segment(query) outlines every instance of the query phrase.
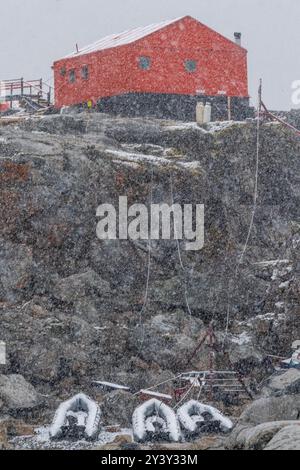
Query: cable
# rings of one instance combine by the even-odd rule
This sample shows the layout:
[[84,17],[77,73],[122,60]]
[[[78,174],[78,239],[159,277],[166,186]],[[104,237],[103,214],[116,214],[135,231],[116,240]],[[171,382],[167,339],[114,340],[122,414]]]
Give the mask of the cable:
[[223,341],[223,345],[222,346],[224,351],[225,343],[226,339],[227,339],[229,327],[230,313],[230,297],[229,293],[231,290],[232,279],[231,281],[230,279],[229,283],[229,287],[227,295],[228,296],[227,307],[226,325],[225,329],[225,333]]
[[248,246],[254,223],[255,214],[256,214],[258,194],[258,178],[260,158],[260,134],[261,112],[262,103],[261,99],[262,87],[262,82],[260,81],[259,93],[258,102],[258,107],[257,128],[256,151],[256,159],[255,178],[255,182],[253,202],[253,207],[251,219],[249,228],[246,241],[237,267],[243,262],[243,259]]
[[262,106],[266,115],[273,119],[277,121],[286,127],[292,130],[297,134],[300,135],[300,130],[295,127],[289,123],[287,122],[270,112],[268,110],[264,103],[262,101]]
[[[236,268],[234,278],[238,276],[239,268],[243,261],[249,242],[252,232],[257,208],[258,192],[258,178],[259,174],[260,154],[260,139],[261,121],[262,99],[262,80],[260,80],[258,95],[258,114],[257,118],[256,141],[256,155],[255,178],[252,214],[246,240],[240,257],[236,264]],[[230,308],[232,289],[232,280],[229,281],[228,297],[227,310],[226,323],[225,334],[223,342],[223,349],[228,335],[230,316]]]
[[182,403],[192,390],[196,382],[196,380],[194,380],[191,385],[187,392],[186,393],[174,407],[174,410],[178,408],[181,403]]
[[[192,313],[190,307],[188,299],[187,282],[186,275],[186,271],[182,261],[180,246],[177,234],[175,219],[174,222],[174,233],[176,241],[178,254],[179,260],[180,265],[184,275],[184,293],[185,301],[189,315],[192,317]],[[171,201],[173,205],[174,203],[173,184],[171,172],[170,175],[170,181],[171,197]]]
[[[153,389],[165,384],[168,383],[172,382],[178,379],[183,375],[181,374],[178,375],[170,379],[168,379],[164,381],[154,385],[143,390],[148,391],[153,390]],[[140,393],[140,389],[139,391],[134,393],[133,395],[138,395]]]

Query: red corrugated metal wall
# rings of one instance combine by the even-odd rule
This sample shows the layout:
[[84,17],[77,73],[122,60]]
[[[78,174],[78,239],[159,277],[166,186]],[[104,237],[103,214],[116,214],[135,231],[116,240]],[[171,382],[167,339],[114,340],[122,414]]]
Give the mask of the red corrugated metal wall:
[[[200,92],[210,96],[225,93],[229,96],[248,97],[247,60],[247,51],[190,17],[186,17],[179,21],[134,43],[63,60],[55,62],[54,66],[55,88],[55,103],[57,107],[82,103],[90,99],[96,101],[100,98],[133,92],[195,95]],[[149,70],[143,70],[139,68],[138,61],[142,55],[151,58],[151,66]],[[195,72],[187,72],[184,64],[186,60],[197,60],[197,68]],[[89,67],[89,78],[85,81],[81,76],[81,68],[86,65]],[[74,68],[76,75],[75,83],[69,83],[68,72]],[[66,68],[66,75],[62,77],[61,72],[62,68]]]

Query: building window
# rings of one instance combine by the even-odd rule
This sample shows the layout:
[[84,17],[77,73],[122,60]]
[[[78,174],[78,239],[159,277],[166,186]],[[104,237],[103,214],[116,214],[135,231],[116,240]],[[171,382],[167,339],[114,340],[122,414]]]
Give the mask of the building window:
[[83,66],[81,70],[81,75],[82,79],[87,80],[88,80],[89,76],[89,70],[88,66]]
[[69,71],[69,81],[70,83],[74,83],[76,79],[75,70],[73,69]]
[[66,68],[64,67],[63,66],[60,70],[60,75],[63,77],[65,77],[66,73]]
[[141,56],[143,57],[139,57],[139,68],[143,70],[147,70],[150,69],[151,63],[151,61],[149,57]]
[[186,71],[190,73],[195,72],[197,68],[197,62],[194,60],[186,60],[184,64],[185,66]]

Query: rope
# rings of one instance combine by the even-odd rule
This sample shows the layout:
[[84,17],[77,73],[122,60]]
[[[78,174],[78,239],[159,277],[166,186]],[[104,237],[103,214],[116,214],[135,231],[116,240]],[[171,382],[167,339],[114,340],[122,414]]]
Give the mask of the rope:
[[[226,320],[225,335],[223,341],[223,349],[224,351],[225,343],[226,339],[227,339],[229,327],[230,313],[230,300],[229,291],[228,289],[228,294],[227,313]],[[230,288],[230,292],[231,290],[231,280],[229,286]]]
[[[154,385],[148,388],[144,389],[144,391],[149,391],[153,390],[153,389],[158,387],[167,383],[173,382],[181,377],[182,374],[180,374],[175,377],[170,379],[168,379],[160,383]],[[140,393],[140,389],[139,391],[133,394],[135,396],[139,394]]]
[[256,214],[258,194],[258,178],[260,158],[260,135],[261,113],[261,94],[262,86],[260,82],[258,103],[258,107],[257,130],[256,153],[256,161],[255,178],[255,182],[253,202],[253,207],[251,219],[247,237],[240,259],[238,265],[242,263],[244,256],[248,246],[254,223],[255,214]]
[[[182,261],[182,257],[181,254],[179,241],[177,236],[176,225],[174,220],[174,233],[176,241],[178,254],[179,261],[184,277],[184,295],[185,301],[189,315],[192,316],[192,314],[188,299],[187,282],[186,275],[186,271]],[[174,204],[173,183],[172,176],[170,172],[170,182],[171,198],[172,204]]]
[[[258,178],[259,174],[260,154],[260,142],[261,120],[262,98],[262,80],[260,80],[260,84],[258,94],[258,114],[257,118],[256,139],[256,155],[255,178],[252,214],[246,240],[240,257],[236,264],[236,268],[234,277],[236,280],[239,270],[239,268],[243,261],[249,242],[252,232],[257,208],[258,192]],[[232,280],[229,281],[228,298],[227,308],[226,323],[225,334],[223,342],[223,349],[225,344],[228,334],[230,318],[232,286],[233,282]]]
[[262,102],[261,104],[265,112],[265,114],[273,119],[274,119],[283,125],[292,130],[300,136],[300,130],[299,130],[295,127],[272,113],[268,110],[264,103]]
[[[241,255],[238,263],[236,267],[236,271],[235,276],[236,277],[238,273],[239,267],[243,261],[248,245],[251,235],[254,224],[254,221],[257,208],[258,190],[258,175],[259,171],[260,151],[260,135],[261,127],[262,107],[264,111],[264,114],[279,122],[280,123],[300,136],[300,130],[299,130],[290,124],[281,119],[269,111],[265,105],[262,100],[262,81],[260,81],[259,93],[258,100],[258,107],[257,130],[256,157],[255,183],[253,207],[250,224],[248,232],[246,241]],[[223,347],[228,334],[230,311],[230,297],[229,293],[232,289],[232,282],[231,281],[228,296],[228,303],[225,335],[223,345]]]
[[174,407],[174,410],[178,408],[180,404],[184,401],[189,394],[193,388],[196,382],[196,380],[194,380],[191,385],[191,386],[186,393]]
[[206,383],[206,373],[204,373],[203,378],[201,381],[201,384],[199,392],[197,396],[197,401],[199,400],[202,394],[203,389]]

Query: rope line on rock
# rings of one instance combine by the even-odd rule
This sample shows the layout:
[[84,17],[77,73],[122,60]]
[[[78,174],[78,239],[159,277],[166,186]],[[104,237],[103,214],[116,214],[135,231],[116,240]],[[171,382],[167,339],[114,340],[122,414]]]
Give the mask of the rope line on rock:
[[257,127],[256,150],[256,160],[255,177],[255,181],[253,201],[253,206],[250,224],[245,244],[237,266],[237,271],[239,266],[243,261],[243,259],[246,252],[253,228],[255,215],[257,210],[258,188],[259,165],[260,163],[260,128],[261,120],[262,98],[262,81],[260,81],[259,91],[258,96],[258,106]]
[[[248,247],[254,224],[255,217],[257,209],[258,191],[258,183],[260,160],[260,137],[261,125],[262,103],[262,79],[260,82],[258,93],[258,113],[257,117],[256,138],[256,154],[255,177],[254,189],[253,202],[253,206],[252,210],[250,223],[248,231],[246,240],[240,257],[237,262],[236,267],[234,278],[236,279],[241,265]],[[231,310],[232,286],[233,283],[231,279],[229,282],[227,310],[226,319],[225,335],[223,342],[223,347],[225,346],[225,342],[227,338],[228,334]]]
[[[179,261],[184,277],[184,296],[187,309],[190,316],[192,316],[192,314],[188,299],[187,282],[186,275],[186,271],[182,261],[180,246],[177,234],[175,219],[174,220],[174,233],[176,241],[178,254]],[[172,174],[170,172],[170,180],[171,200],[172,204],[174,204],[173,182],[172,178]]]

